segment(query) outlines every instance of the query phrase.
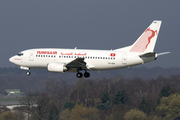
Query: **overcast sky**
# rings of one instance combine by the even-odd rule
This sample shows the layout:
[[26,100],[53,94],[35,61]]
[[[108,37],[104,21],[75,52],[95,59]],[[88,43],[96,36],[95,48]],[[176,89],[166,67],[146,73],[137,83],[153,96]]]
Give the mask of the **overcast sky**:
[[131,45],[152,22],[154,20],[162,20],[162,24],[155,49],[157,53],[169,51],[173,53],[167,55],[161,56],[155,61],[142,66],[153,67],[157,66],[166,67],[180,67],[180,52],[179,54],[180,46],[180,0],[151,0],[147,1],[143,0],[0,0],[0,52],[1,58],[0,67],[7,67],[16,66],[9,62],[9,58],[21,51],[32,48],[43,48],[47,47],[54,48],[74,48],[76,47],[80,49],[103,49],[107,50],[120,48],[126,46]]

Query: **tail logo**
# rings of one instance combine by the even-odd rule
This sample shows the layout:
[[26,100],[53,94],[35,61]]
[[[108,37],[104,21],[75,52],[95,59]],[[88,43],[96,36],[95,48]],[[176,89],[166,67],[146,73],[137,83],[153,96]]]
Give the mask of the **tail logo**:
[[147,48],[150,43],[152,38],[156,35],[158,35],[157,30],[155,30],[155,31],[150,29],[149,27],[139,39],[133,46],[130,50],[132,52],[144,52]]

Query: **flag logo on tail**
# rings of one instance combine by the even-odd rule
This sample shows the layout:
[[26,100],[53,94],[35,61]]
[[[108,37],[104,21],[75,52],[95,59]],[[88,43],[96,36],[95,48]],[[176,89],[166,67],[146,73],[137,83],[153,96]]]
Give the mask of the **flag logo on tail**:
[[157,30],[155,30],[155,31],[150,29],[149,27],[139,39],[133,46],[130,50],[132,52],[144,52],[147,48],[150,43],[152,38],[156,35],[158,35]]

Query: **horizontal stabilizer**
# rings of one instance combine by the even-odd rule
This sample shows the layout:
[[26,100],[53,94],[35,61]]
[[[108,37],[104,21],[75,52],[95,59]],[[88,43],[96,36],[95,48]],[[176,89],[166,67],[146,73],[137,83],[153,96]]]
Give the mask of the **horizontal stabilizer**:
[[162,52],[164,53],[159,53],[157,54],[158,56],[168,54],[172,52]]
[[151,52],[147,53],[139,55],[139,57],[155,57],[156,55],[156,53],[154,52]]

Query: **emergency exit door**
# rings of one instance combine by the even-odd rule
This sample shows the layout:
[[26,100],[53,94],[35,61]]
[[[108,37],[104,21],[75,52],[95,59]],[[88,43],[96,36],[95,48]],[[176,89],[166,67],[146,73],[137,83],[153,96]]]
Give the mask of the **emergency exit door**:
[[29,61],[34,61],[34,51],[30,51],[29,57]]

